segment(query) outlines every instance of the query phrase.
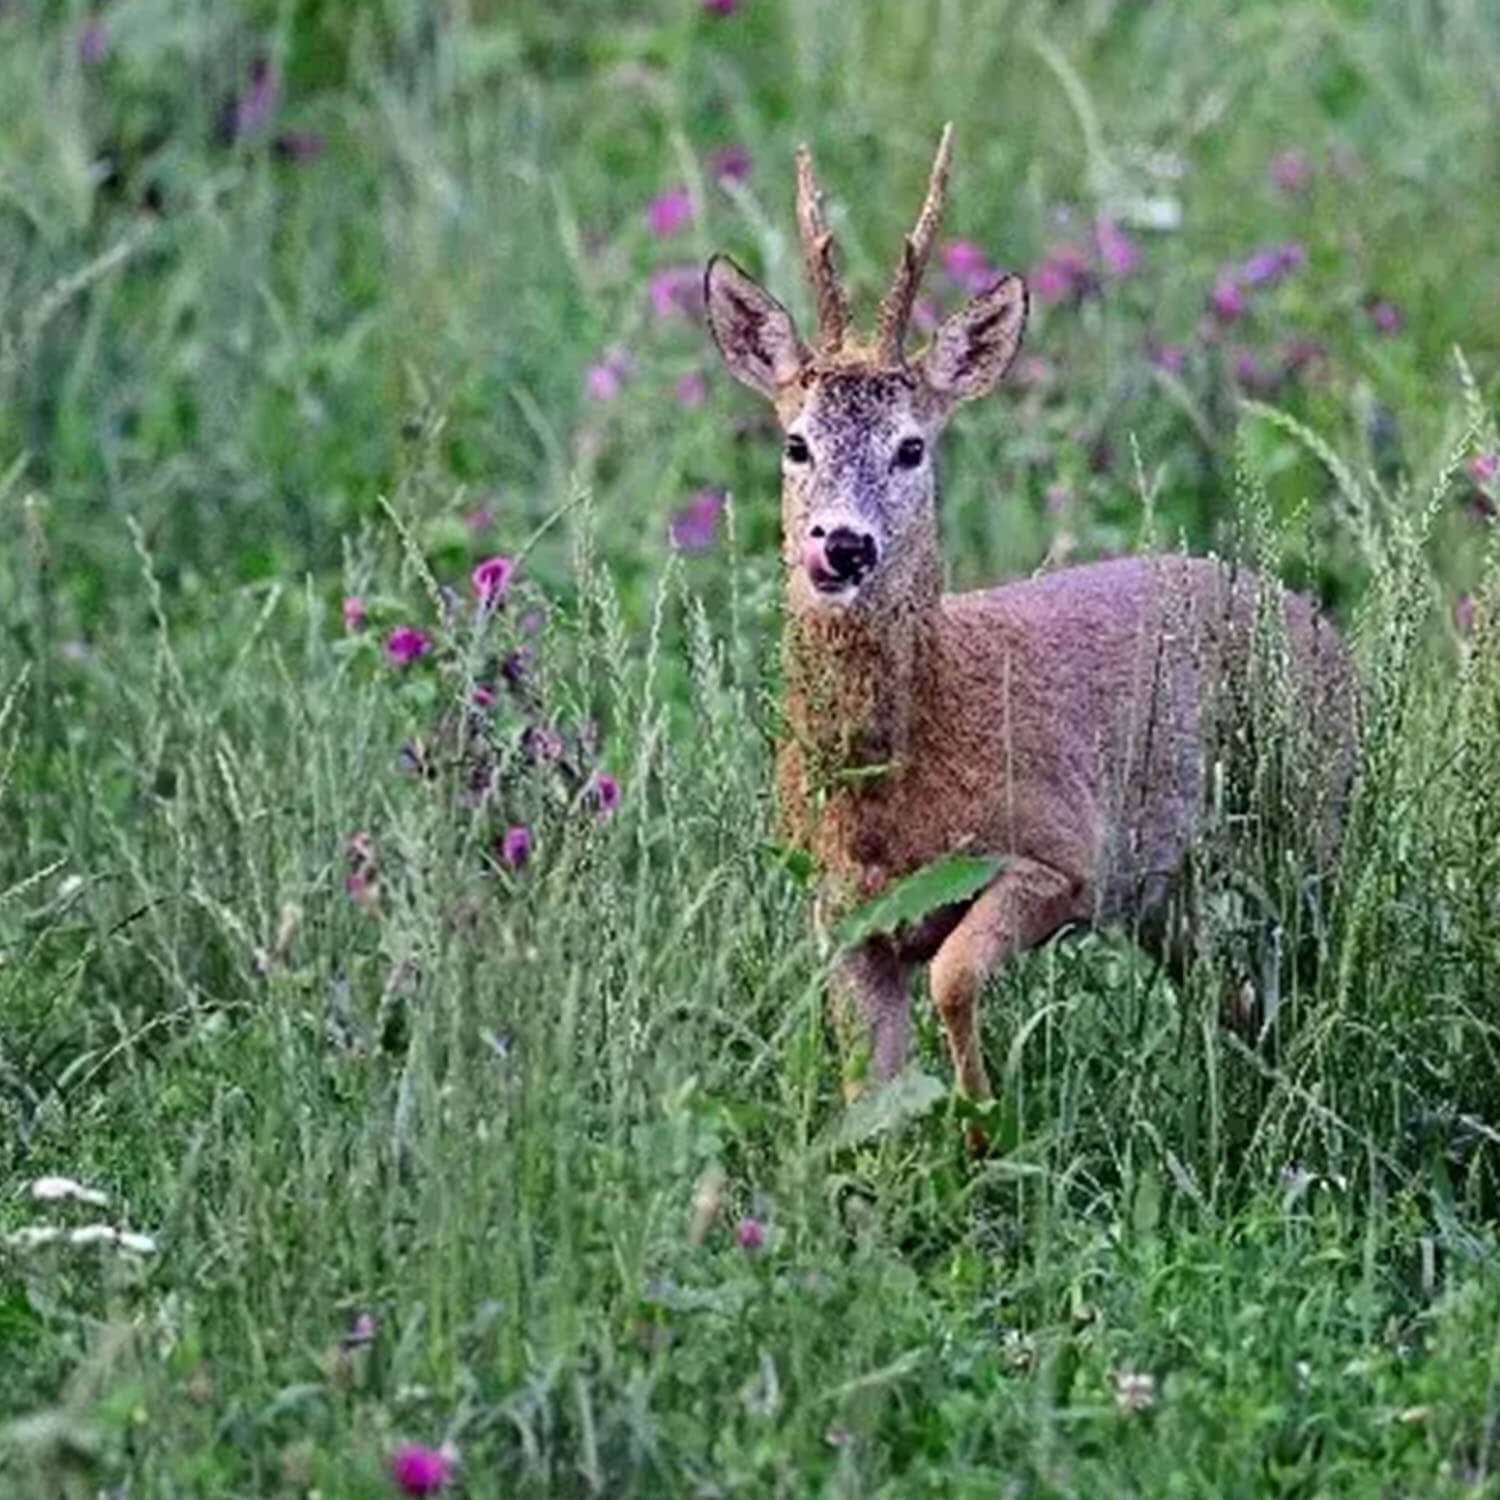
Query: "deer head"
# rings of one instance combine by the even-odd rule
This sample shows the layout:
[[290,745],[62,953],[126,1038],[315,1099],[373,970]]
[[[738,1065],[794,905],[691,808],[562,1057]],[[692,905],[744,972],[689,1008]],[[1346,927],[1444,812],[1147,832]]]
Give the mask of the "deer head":
[[804,146],[797,154],[797,217],[804,261],[817,303],[818,331],[815,345],[803,341],[786,309],[728,256],[716,255],[707,266],[705,292],[710,328],[728,368],[735,377],[773,402],[783,429],[783,551],[792,605],[806,609],[877,609],[940,586],[931,446],[955,404],[987,393],[1002,376],[1018,349],[1026,317],[1027,295],[1020,277],[1003,276],[946,320],[923,352],[909,361],[903,349],[910,315],[943,208],[951,147],[952,125],[944,128],[922,207],[880,307],[873,341],[850,337],[848,298],[839,281],[809,153]]

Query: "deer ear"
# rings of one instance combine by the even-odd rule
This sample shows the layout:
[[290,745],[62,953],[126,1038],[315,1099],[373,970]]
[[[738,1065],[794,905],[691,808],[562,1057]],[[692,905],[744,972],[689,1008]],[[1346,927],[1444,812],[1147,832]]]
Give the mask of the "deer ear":
[[976,398],[988,392],[1003,375],[1017,353],[1027,316],[1028,300],[1025,285],[1018,276],[1006,276],[989,289],[975,296],[940,326],[921,362],[928,385],[943,400],[950,403]]
[[796,377],[809,358],[787,310],[727,256],[716,255],[707,265],[704,288],[708,320],[715,342],[730,372],[741,382],[773,400],[778,388]]

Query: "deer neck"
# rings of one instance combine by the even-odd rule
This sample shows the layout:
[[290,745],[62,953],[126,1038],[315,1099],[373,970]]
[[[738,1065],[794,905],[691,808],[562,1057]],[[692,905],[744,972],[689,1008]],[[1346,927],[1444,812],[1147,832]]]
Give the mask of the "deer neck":
[[940,572],[935,552],[908,570],[906,577],[886,588],[882,598],[847,609],[818,608],[790,590],[783,643],[788,737],[805,762],[805,792],[814,795],[875,787],[900,770],[911,749],[911,738],[923,695],[931,689],[941,590]]

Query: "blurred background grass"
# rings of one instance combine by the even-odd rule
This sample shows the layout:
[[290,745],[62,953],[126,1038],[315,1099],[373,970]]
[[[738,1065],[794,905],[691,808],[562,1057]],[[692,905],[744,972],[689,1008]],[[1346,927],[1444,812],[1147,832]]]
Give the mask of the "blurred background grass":
[[[1500,365],[1500,12],[1482,0],[901,0],[902,4],[116,0],[100,6],[10,3],[0,14],[0,1088],[7,1233],[46,1216],[24,1184],[63,1171],[105,1186],[117,1219],[158,1235],[156,1258],[0,1248],[0,1479],[22,1495],[385,1495],[395,1439],[457,1440],[464,1494],[1491,1494],[1496,1457],[1496,797],[1500,773],[1495,391]],[[1031,955],[991,987],[985,1041],[1003,1084],[994,1160],[967,1163],[953,1110],[919,1094],[862,1123],[840,1112],[803,892],[765,846],[777,602],[777,448],[767,415],[716,367],[695,309],[696,269],[726,247],[805,315],[790,219],[792,149],[813,144],[855,297],[871,308],[949,117],[958,143],[947,240],[927,286],[933,312],[954,304],[975,265],[1024,269],[1038,292],[1024,358],[1001,395],[958,416],[939,460],[951,577],[961,587],[1152,542],[1245,552],[1321,593],[1359,638],[1371,732],[1348,864],[1313,977],[1290,980],[1285,1050],[1255,1055],[1219,1035],[1215,973],[1173,994],[1122,941],[1093,938]],[[475,610],[469,570],[492,552],[521,557],[502,609]],[[1269,850],[1259,898],[1295,925],[1302,896]],[[475,743],[504,770],[503,807],[473,794]],[[403,668],[381,646],[392,625],[421,627],[428,651]],[[536,839],[525,871],[488,857],[509,822]],[[942,1071],[940,1044],[919,999],[922,1059]],[[597,818],[603,774],[625,789],[616,814]],[[467,739],[476,688],[492,693],[486,729]],[[1243,422],[1245,396],[1288,414]]]

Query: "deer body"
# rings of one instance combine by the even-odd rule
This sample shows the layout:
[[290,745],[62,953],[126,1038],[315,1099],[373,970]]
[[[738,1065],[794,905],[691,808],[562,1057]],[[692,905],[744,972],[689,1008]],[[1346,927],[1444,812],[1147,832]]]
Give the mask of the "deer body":
[[[885,302],[874,347],[851,345],[807,154],[799,155],[798,219],[819,309],[821,348],[807,348],[779,303],[724,257],[711,261],[705,285],[711,328],[732,372],[773,401],[786,434],[782,520],[788,595],[784,650],[787,733],[778,756],[778,796],[788,836],[812,851],[823,874],[819,905],[830,917],[936,857],[958,849],[1001,855],[1005,864],[976,899],[844,955],[833,997],[846,1034],[854,1023],[867,1035],[876,1077],[890,1077],[905,1064],[910,1038],[908,983],[912,966],[925,961],[961,1088],[979,1098],[990,1092],[977,1041],[976,1006],[985,978],[1009,957],[1071,924],[1125,921],[1144,941],[1168,943],[1167,906],[1201,823],[1211,720],[1247,672],[1258,584],[1214,561],[1169,555],[1090,564],[975,593],[943,594],[930,444],[954,405],[990,389],[1015,355],[1027,305],[1020,279],[1005,276],[951,317],[919,360],[908,363],[900,345],[941,204],[950,134],[945,132],[926,202]],[[1352,693],[1343,646],[1303,599],[1278,593],[1297,707],[1326,738],[1327,792],[1315,814],[1336,826],[1338,796],[1350,764]]]

